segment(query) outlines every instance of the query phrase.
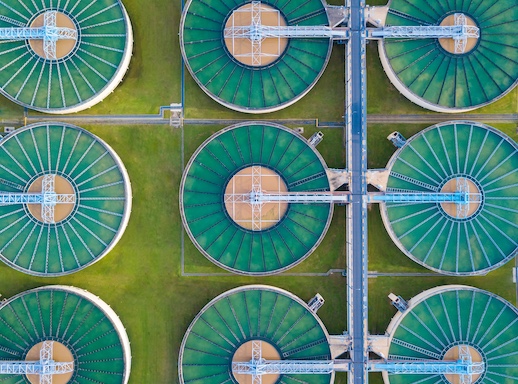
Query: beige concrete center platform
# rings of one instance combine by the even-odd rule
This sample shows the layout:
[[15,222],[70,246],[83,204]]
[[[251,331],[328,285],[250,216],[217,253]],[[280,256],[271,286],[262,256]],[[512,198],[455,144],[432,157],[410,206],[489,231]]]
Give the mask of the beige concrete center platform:
[[[480,206],[481,202],[479,201],[472,201],[468,203],[468,208],[465,216],[460,217],[458,216],[457,203],[447,202],[440,203],[444,211],[450,216],[457,219],[462,218],[467,218],[472,216],[477,211]],[[457,191],[457,184],[458,178],[453,178],[446,183],[443,187],[440,192],[447,193],[453,193]],[[479,194],[480,191],[474,182],[466,178],[467,185],[468,183],[469,193]]]
[[[443,38],[438,40],[443,49],[452,54],[459,54],[455,52],[455,43],[454,39],[450,38]],[[478,38],[468,38],[466,44],[465,50],[462,54],[468,53],[474,49],[478,41]],[[447,17],[441,22],[440,26],[451,26],[455,25],[455,15],[453,14]],[[465,16],[467,25],[472,26],[477,26],[474,20],[468,16],[464,15]]]
[[[288,38],[267,38],[254,42],[247,38],[225,38],[225,45],[232,56],[238,61],[249,66],[265,66],[275,61],[285,50],[288,42]],[[233,11],[224,28],[247,26],[252,25],[254,16],[259,17],[261,25],[268,26],[287,26],[286,21],[277,9],[265,4],[260,4],[254,13],[253,5],[250,3],[242,6]],[[253,60],[253,53],[257,59]]]
[[[54,219],[56,223],[65,220],[73,211],[76,203],[65,203],[63,204],[56,204],[54,208]],[[75,194],[75,190],[70,182],[61,176],[55,175],[54,184],[54,189],[57,194]],[[39,221],[43,223],[41,204],[27,204],[27,207],[31,215]],[[44,176],[41,176],[34,181],[30,186],[28,192],[31,193],[42,193],[42,181]]]
[[[60,59],[68,55],[74,48],[76,44],[76,40],[65,39],[61,39],[56,42],[56,58]],[[64,27],[72,29],[77,32],[76,26],[70,17],[65,14],[61,12],[57,12],[56,19],[56,27]],[[33,51],[38,55],[43,58],[45,58],[43,47],[43,40],[38,39],[36,40],[29,40],[29,44]],[[42,27],[44,23],[44,12],[42,14],[36,17],[31,24],[30,27],[35,28]]]
[[[52,359],[56,362],[74,362],[73,356],[69,349],[64,345],[58,342],[54,341],[53,344],[53,352]],[[40,351],[44,342],[40,342],[32,347],[29,351],[24,361],[40,361]],[[65,384],[69,382],[74,372],[68,372],[70,373],[52,375],[52,384]],[[29,380],[31,384],[40,384],[40,375],[27,375],[27,379]]]
[[259,184],[263,193],[270,193],[287,192],[287,187],[282,178],[274,171],[265,167],[259,166],[251,166],[243,169],[234,175],[229,182],[225,190],[225,207],[232,220],[245,229],[258,230],[263,230],[271,227],[280,221],[286,212],[288,207],[288,203],[280,202],[265,203],[260,206],[253,207],[249,202],[243,201],[236,201],[236,199],[226,199],[232,195],[249,194],[252,190],[254,184]]
[[[249,362],[252,358],[252,349],[253,341],[248,341],[240,346],[236,351],[231,362]],[[276,349],[270,344],[264,341],[261,341],[261,355],[264,360],[281,360],[280,355]],[[242,374],[234,374],[234,377],[239,384],[253,384],[252,375]],[[274,384],[278,379],[280,375],[278,374],[266,374],[262,376],[262,384]]]
[[[477,350],[469,346],[454,346],[447,351],[443,359],[443,360],[454,361],[459,360],[459,356],[460,348],[461,347],[467,348],[471,356],[472,362],[483,362],[482,356]],[[461,379],[460,375],[445,375],[445,377],[449,383],[454,384],[461,384]],[[482,374],[473,374],[471,378],[471,383],[475,383]]]

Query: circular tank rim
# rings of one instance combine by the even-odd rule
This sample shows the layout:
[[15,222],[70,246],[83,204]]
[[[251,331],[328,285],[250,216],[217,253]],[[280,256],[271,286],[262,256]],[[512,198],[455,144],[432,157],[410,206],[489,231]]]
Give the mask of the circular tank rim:
[[[183,353],[187,339],[192,329],[201,316],[212,306],[219,300],[236,293],[251,290],[265,290],[279,294],[281,294],[293,300],[299,304],[313,316],[317,321],[326,337],[328,344],[329,342],[330,336],[325,326],[319,316],[311,310],[306,302],[294,294],[284,289],[269,285],[261,284],[253,284],[249,285],[245,285],[236,287],[221,293],[212,299],[201,309],[190,323],[184,334],[179,351],[178,362],[178,376],[180,384],[184,384],[182,364],[183,358]],[[330,384],[334,383],[335,372],[334,369],[330,376]]]
[[[444,285],[431,288],[421,292],[407,301],[409,305],[408,309],[403,313],[398,310],[391,320],[387,328],[386,333],[389,339],[388,341],[389,349],[395,332],[404,318],[407,316],[414,307],[428,299],[440,293],[453,291],[464,290],[482,293],[491,297],[503,303],[514,311],[518,316],[518,309],[512,303],[492,292],[479,288],[471,286],[458,284],[452,284],[448,285]],[[390,384],[390,380],[387,372],[383,370],[382,375],[384,383]]]
[[[179,32],[179,39],[181,52],[183,61],[190,74],[193,79],[202,90],[207,95],[212,99],[225,107],[238,112],[253,114],[257,114],[270,113],[278,111],[288,107],[296,103],[310,92],[321,78],[329,62],[331,56],[333,44],[333,40],[329,39],[328,49],[325,62],[323,64],[318,74],[307,88],[297,96],[287,101],[272,107],[254,108],[242,107],[236,104],[231,103],[215,95],[205,87],[194,73],[189,63],[189,61],[186,55],[184,45],[184,34],[185,18],[192,2],[197,0],[188,0],[186,4],[184,5],[181,16]],[[325,4],[324,0],[320,0],[324,8]],[[229,60],[233,60],[230,57]]]
[[[384,40],[380,39],[378,42],[378,53],[383,69],[390,81],[399,92],[413,103],[421,107],[432,111],[452,114],[472,111],[476,109],[484,107],[497,101],[509,94],[518,84],[518,77],[515,81],[508,89],[501,93],[496,97],[484,103],[466,107],[444,107],[439,104],[433,103],[413,93],[396,75],[389,61],[385,48]],[[389,0],[386,5],[389,10],[392,0]]]
[[[499,262],[494,264],[490,267],[472,272],[453,272],[447,271],[430,266],[416,257],[406,249],[393,231],[388,215],[387,206],[383,201],[380,205],[380,212],[383,224],[389,236],[398,249],[413,261],[422,266],[428,269],[443,275],[454,276],[477,276],[484,275],[502,266],[518,255],[518,249]],[[407,143],[431,130],[445,126],[456,124],[463,124],[476,125],[495,133],[513,145],[518,151],[518,144],[508,136],[497,129],[486,124],[467,120],[452,120],[435,124],[420,131],[407,139]],[[387,163],[385,168],[390,172],[399,155],[406,145],[401,148],[397,148]]]
[[104,140],[83,128],[72,124],[59,122],[47,122],[43,123],[33,123],[15,130],[4,138],[0,143],[0,147],[10,139],[14,138],[18,133],[35,128],[46,126],[59,126],[78,130],[99,142],[110,154],[116,163],[124,181],[125,191],[125,195],[123,216],[117,232],[111,241],[99,256],[78,268],[67,271],[55,273],[33,272],[19,266],[6,258],[0,253],[0,260],[12,268],[20,272],[30,275],[40,277],[57,277],[69,275],[80,271],[96,263],[105,257],[119,242],[125,231],[130,219],[132,208],[132,190],[129,175],[122,161],[116,152]]
[[321,154],[313,147],[307,144],[307,139],[295,131],[280,124],[257,120],[253,121],[243,122],[228,126],[214,133],[200,144],[189,160],[184,168],[180,185],[179,196],[179,206],[183,227],[187,233],[191,241],[202,254],[210,261],[221,268],[236,274],[244,276],[266,276],[279,274],[296,266],[307,259],[316,249],[322,242],[329,229],[334,211],[334,204],[330,204],[330,208],[325,227],[313,247],[296,261],[284,267],[272,271],[260,272],[249,272],[236,269],[226,266],[208,254],[195,239],[186,220],[183,201],[183,194],[185,182],[189,170],[196,157],[205,147],[208,143],[222,134],[234,129],[247,126],[268,126],[281,129],[294,135],[306,143],[319,159],[324,169],[328,169],[327,165]]
[[61,115],[78,112],[88,109],[101,102],[115,90],[122,81],[129,67],[133,52],[134,39],[133,38],[133,30],[129,16],[121,0],[117,0],[121,8],[124,18],[126,29],[126,41],[123,54],[117,69],[111,79],[110,78],[103,88],[89,98],[81,102],[68,107],[48,108],[34,106],[17,100],[11,95],[0,88],[0,94],[1,94],[12,102],[23,107],[36,111],[50,114]]
[[65,285],[57,284],[59,285],[53,285],[41,286],[21,292],[0,303],[0,310],[1,310],[15,300],[24,296],[25,295],[37,292],[52,290],[57,290],[69,292],[88,300],[100,309],[110,321],[116,330],[120,340],[123,352],[124,361],[123,384],[127,384],[128,383],[131,370],[131,362],[132,358],[131,353],[130,342],[126,330],[119,317],[111,307],[99,297],[84,289]]

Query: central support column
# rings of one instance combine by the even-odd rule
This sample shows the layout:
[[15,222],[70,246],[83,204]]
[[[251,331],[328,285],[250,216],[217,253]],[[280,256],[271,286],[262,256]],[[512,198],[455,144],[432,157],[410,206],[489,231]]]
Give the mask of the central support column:
[[346,46],[346,106],[345,111],[347,166],[351,173],[350,187],[351,197],[351,202],[347,207],[347,230],[346,234],[347,250],[347,277],[348,331],[351,338],[351,347],[350,354],[351,362],[348,380],[349,384],[368,384],[367,319],[367,273],[368,269],[367,256],[367,203],[364,198],[367,194],[366,172],[367,168],[366,145],[366,62],[365,44],[366,40],[366,29],[364,17],[365,4],[364,0],[346,0],[346,4],[350,10],[349,24],[350,32],[350,38]]

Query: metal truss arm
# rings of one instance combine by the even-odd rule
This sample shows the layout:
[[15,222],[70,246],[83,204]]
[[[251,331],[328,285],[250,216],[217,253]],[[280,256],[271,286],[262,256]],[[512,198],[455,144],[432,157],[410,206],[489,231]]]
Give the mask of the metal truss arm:
[[56,204],[73,204],[76,202],[76,198],[75,194],[57,194],[55,191],[55,187],[54,183],[55,179],[55,175],[51,174],[43,175],[42,182],[42,189],[41,193],[14,193],[0,192],[0,206],[5,205],[28,204],[40,204],[41,206],[42,221],[45,223],[54,223],[54,212]]
[[468,38],[473,38],[478,39],[480,36],[480,31],[478,27],[468,24],[466,16],[458,12],[454,16],[454,25],[450,26],[391,26],[370,30],[370,37],[375,39],[386,38],[410,38],[414,39],[425,38],[452,38],[455,42],[455,54],[461,54],[465,52]]
[[[248,203],[256,207],[266,203],[283,202],[288,203],[308,203],[316,204],[323,203],[327,204],[334,203],[350,203],[352,196],[350,192],[288,192],[266,193],[256,189],[252,192],[243,194],[225,194],[224,198],[225,202],[235,202]],[[460,191],[450,193],[442,192],[420,193],[372,193],[367,196],[367,203],[393,202],[394,203],[454,203],[467,205],[471,202],[480,202],[482,197],[480,193],[471,193],[466,190],[458,190]]]
[[58,362],[50,361],[44,364],[40,361],[36,362],[20,361],[2,361],[0,364],[0,374],[4,375],[15,374],[32,374],[36,375],[43,374],[61,374],[68,373],[73,371],[73,363],[63,362]]
[[69,204],[75,202],[75,195],[71,194],[58,194],[54,193],[50,194],[34,193],[10,193],[0,192],[0,205],[28,204]]
[[333,372],[333,361],[297,360],[273,360],[269,361],[262,359],[263,360],[246,362],[232,363],[232,371],[236,374],[250,374],[254,375],[277,374],[328,374]]
[[478,27],[472,26],[390,26],[372,30],[371,37],[376,38],[451,38],[455,39],[470,38],[479,38],[479,31]]
[[235,25],[234,22],[229,26],[224,29],[224,38],[233,40],[236,39],[249,39],[252,43],[253,56],[262,55],[261,42],[267,38],[318,38],[349,39],[349,30],[346,28],[335,28],[327,26],[294,26],[272,25],[263,25],[262,18],[263,13],[271,13],[273,10],[264,10],[261,5],[261,1],[251,1],[250,8],[244,11],[251,14],[251,23],[247,25]]
[[74,372],[74,366],[73,362],[55,362],[53,359],[53,341],[43,341],[40,351],[40,361],[0,361],[0,375],[39,375],[39,379],[40,384],[52,384],[52,376],[58,374],[64,374]]
[[74,29],[63,27],[57,27],[56,25],[57,11],[48,11],[43,14],[43,27],[22,27],[18,28],[14,27],[4,28],[0,28],[0,40],[43,40],[43,48],[46,59],[56,59],[56,42],[63,39],[72,40],[77,40],[77,31]]
[[446,361],[416,361],[412,362],[404,361],[398,362],[394,361],[392,362],[388,361],[384,363],[370,363],[371,371],[385,371],[392,374],[453,374],[458,375],[479,374],[484,371],[484,363],[467,363],[460,360],[456,362]]
[[345,28],[333,28],[326,26],[277,26],[255,25],[250,25],[248,26],[237,26],[224,28],[224,38],[246,38],[252,41],[261,41],[267,38],[321,38],[344,39],[349,39],[349,30]]
[[447,202],[462,204],[467,204],[471,202],[477,202],[481,201],[481,194],[477,193],[472,193],[461,191],[450,193],[443,193],[439,192],[435,193],[395,193],[377,194],[375,193],[368,195],[367,200],[370,203],[382,202],[403,203],[410,203],[414,202],[419,203],[449,203]]
[[[456,361],[427,360],[413,361],[396,361],[386,360],[378,362],[372,361],[368,363],[369,371],[375,372],[384,371],[394,374],[442,374],[465,375],[482,374],[486,368],[484,362],[473,362],[470,358],[462,357]],[[336,364],[334,360],[266,360],[261,358],[247,362],[236,362],[232,363],[232,371],[236,374],[262,375],[269,374],[328,374],[334,371],[337,365],[340,365],[341,370],[348,370],[348,365],[340,361]]]

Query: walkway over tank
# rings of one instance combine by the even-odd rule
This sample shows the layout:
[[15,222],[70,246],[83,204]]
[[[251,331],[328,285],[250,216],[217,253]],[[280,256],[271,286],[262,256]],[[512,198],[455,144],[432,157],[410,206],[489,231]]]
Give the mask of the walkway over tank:
[[[472,370],[471,376],[460,382],[475,383],[494,383],[515,382],[518,377],[518,355],[515,348],[518,337],[518,310],[512,304],[493,294],[473,287],[455,285],[432,288],[409,300],[410,307],[403,313],[399,312],[395,315],[387,330],[390,342],[387,359],[396,359],[408,361],[434,360],[438,363],[464,356],[469,356],[473,362],[484,366],[484,371]],[[433,372],[411,375],[401,372],[392,371],[383,374],[384,382],[388,384],[436,383],[445,384],[456,382],[453,376],[445,372],[441,373]]]
[[[252,343],[252,359],[248,361],[232,361],[232,372],[235,377],[242,375],[251,376],[253,384],[261,384],[264,375],[308,375],[329,374],[333,372],[350,372],[350,360],[269,360],[262,357],[262,342],[255,339]],[[458,378],[461,383],[471,384],[474,376],[479,376],[485,372],[485,362],[474,362],[468,348],[462,347],[457,361],[448,360],[437,361],[433,360],[422,360],[408,361],[387,359],[383,360],[372,360],[368,362],[368,370],[372,372],[384,372],[392,374],[419,375],[427,374],[436,375],[451,375]]]
[[[250,360],[253,350],[244,348],[260,340],[262,347],[261,356],[276,355],[278,359],[301,360],[330,359],[330,350],[327,331],[320,320],[303,301],[294,295],[278,288],[262,285],[255,285],[236,288],[219,295],[203,308],[189,326],[182,342],[178,361],[179,379],[181,384],[197,381],[202,382],[206,380],[215,383],[238,381],[232,371],[232,363]],[[304,376],[304,382],[310,384],[331,384],[335,376],[332,372]],[[294,374],[287,373],[282,376],[284,382],[299,382],[299,377]]]
[[37,361],[16,361],[12,360],[0,361],[0,375],[38,375],[40,384],[52,384],[52,376],[70,373],[74,372],[74,366],[73,362],[57,362],[53,360],[53,341],[43,341],[40,353],[40,359]]
[[101,383],[106,384],[128,384],[131,365],[131,355],[129,342],[124,326],[108,304],[89,292],[74,287],[51,285],[30,290],[19,294],[1,303],[0,308],[0,369],[1,381],[7,383],[34,383],[47,384],[65,382],[81,384]]
[[[230,50],[224,37],[224,31],[228,24],[233,22],[233,14],[242,13],[243,7],[249,7],[251,3],[247,0],[211,2],[210,8],[203,0],[188,0],[185,5],[180,28],[180,43],[185,63],[193,78],[208,95],[218,102],[229,108],[248,113],[263,113],[278,110],[294,103],[308,93],[322,75],[330,56],[333,42],[328,37],[311,39],[306,38],[290,39],[282,44],[277,42],[271,44],[272,52],[260,48],[257,55],[275,55],[265,64],[252,60],[245,60],[238,47],[233,51],[230,37]],[[300,26],[307,27],[330,26],[323,0],[312,0],[304,1],[303,6],[297,2],[289,0],[269,1],[260,2],[269,8],[270,13],[277,13],[275,25],[284,24],[288,27]],[[244,55],[251,56],[258,48],[258,44],[251,44]],[[246,18],[252,17],[253,12],[246,8]]]
[[57,11],[47,11],[43,13],[44,19],[42,27],[20,27],[0,28],[0,40],[43,40],[43,48],[45,59],[57,59],[56,48],[56,42],[62,39],[77,40],[77,29],[56,26]]

